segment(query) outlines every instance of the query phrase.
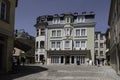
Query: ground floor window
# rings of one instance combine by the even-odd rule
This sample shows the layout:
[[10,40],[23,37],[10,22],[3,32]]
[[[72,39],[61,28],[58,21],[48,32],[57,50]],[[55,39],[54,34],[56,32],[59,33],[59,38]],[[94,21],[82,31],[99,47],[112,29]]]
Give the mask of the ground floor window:
[[64,63],[64,56],[61,56],[61,63]]
[[85,56],[78,56],[76,57],[77,63],[82,64],[86,63],[85,62]]
[[74,56],[72,56],[71,58],[71,62],[73,65],[74,61]]
[[52,64],[57,63],[59,63],[59,56],[51,56],[51,62]]
[[62,63],[67,64],[76,64],[74,63],[79,64],[84,64],[85,62],[85,55],[68,55],[70,56],[62,55],[52,55],[51,58],[51,64],[57,64],[55,63],[59,64],[57,63],[64,64]]

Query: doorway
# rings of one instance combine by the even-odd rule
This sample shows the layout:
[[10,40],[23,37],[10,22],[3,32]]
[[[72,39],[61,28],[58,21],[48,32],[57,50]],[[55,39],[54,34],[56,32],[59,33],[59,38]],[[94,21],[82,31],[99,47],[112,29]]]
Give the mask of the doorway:
[[2,70],[3,66],[3,44],[0,43],[0,70]]
[[43,61],[44,59],[44,55],[40,55],[40,61]]
[[65,61],[66,64],[70,64],[70,56],[66,56]]

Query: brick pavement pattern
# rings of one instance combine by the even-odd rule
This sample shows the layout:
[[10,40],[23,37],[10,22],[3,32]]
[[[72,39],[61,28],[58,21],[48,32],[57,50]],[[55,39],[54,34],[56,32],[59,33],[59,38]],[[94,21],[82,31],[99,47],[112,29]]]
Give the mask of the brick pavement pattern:
[[[99,67],[95,66],[80,65],[76,66],[78,65],[51,65],[47,66],[49,65],[43,65],[36,64],[32,65],[27,65],[27,68],[26,66],[22,67],[19,68],[18,72],[17,72],[14,74],[10,74],[2,75],[0,79],[1,80],[120,80],[120,76],[118,76],[114,70],[109,66],[103,66]],[[9,77],[4,77],[7,76]]]

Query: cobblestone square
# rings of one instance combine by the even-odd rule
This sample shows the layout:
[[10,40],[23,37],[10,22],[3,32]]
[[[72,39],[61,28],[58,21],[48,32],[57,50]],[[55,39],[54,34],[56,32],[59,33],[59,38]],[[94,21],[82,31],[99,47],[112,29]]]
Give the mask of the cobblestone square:
[[79,66],[75,65],[43,65],[35,64],[33,65],[28,65],[19,67],[17,72],[15,73],[9,74],[5,74],[0,76],[0,80],[120,80],[120,76],[118,76],[114,70],[109,66],[102,66],[100,67],[96,66],[80,65]]

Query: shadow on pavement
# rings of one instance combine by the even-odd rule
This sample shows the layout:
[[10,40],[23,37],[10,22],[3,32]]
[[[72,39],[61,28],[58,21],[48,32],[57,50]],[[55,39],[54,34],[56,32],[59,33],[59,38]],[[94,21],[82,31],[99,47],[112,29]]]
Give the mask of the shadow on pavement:
[[0,80],[11,80],[21,77],[26,76],[32,74],[37,73],[48,70],[49,69],[39,66],[17,66],[12,72],[5,74],[0,74]]

